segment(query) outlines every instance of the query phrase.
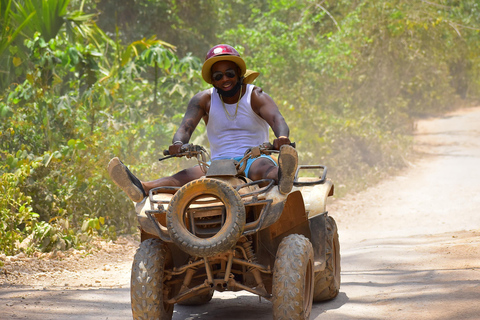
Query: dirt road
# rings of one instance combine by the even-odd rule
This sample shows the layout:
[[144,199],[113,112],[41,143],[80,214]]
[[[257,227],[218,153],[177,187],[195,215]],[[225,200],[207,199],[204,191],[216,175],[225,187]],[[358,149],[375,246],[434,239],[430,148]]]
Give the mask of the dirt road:
[[[330,213],[338,222],[342,259],[342,284],[339,296],[331,302],[314,304],[311,319],[406,319],[430,320],[451,319],[480,319],[480,160],[480,107],[460,111],[441,118],[422,120],[417,124],[416,147],[421,157],[401,174],[363,192],[335,202],[329,206]],[[33,259],[21,257],[7,259],[0,280],[0,319],[130,319],[129,290],[129,271],[136,242],[123,238],[119,244],[103,243],[100,255],[75,252],[53,259],[43,256]],[[199,307],[175,307],[174,319],[271,319],[271,304],[246,292],[216,294],[209,304]]]

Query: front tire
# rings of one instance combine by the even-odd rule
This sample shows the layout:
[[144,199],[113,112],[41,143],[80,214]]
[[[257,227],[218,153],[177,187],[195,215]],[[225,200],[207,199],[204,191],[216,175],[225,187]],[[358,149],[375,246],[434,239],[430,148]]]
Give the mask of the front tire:
[[315,273],[315,282],[314,301],[317,302],[329,300],[333,299],[339,294],[341,278],[340,271],[341,271],[340,264],[340,248],[337,225],[335,221],[332,217],[328,216],[326,222],[327,233],[326,246],[326,267],[323,271]]
[[299,320],[309,319],[312,308],[313,294],[313,279],[314,273],[313,269],[314,261],[313,248],[311,243],[304,235],[292,234],[282,240],[277,251],[277,255],[274,266],[272,291],[273,295],[273,318],[276,320],[290,319]]
[[174,305],[165,303],[165,297],[164,292],[166,288],[164,282],[164,271],[169,252],[165,244],[160,239],[149,239],[141,243],[134,257],[131,275],[131,303],[133,319],[138,320],[156,319],[165,320],[172,320]]

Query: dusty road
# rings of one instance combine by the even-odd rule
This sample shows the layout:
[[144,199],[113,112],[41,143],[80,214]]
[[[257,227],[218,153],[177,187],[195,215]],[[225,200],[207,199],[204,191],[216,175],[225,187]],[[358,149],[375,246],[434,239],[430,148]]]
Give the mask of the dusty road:
[[[311,319],[415,319],[424,320],[461,319],[480,320],[480,168],[480,107],[457,112],[441,118],[420,121],[415,139],[420,158],[401,174],[367,190],[331,204],[329,210],[338,222],[342,259],[342,282],[340,294],[335,300],[314,305]],[[0,319],[130,319],[129,290],[129,270],[136,243],[123,239],[121,244],[103,244],[102,255],[89,255],[77,252],[53,260],[43,256],[36,259],[8,259],[0,279]],[[210,304],[200,307],[176,307],[173,319],[271,319],[271,304],[266,301],[259,302],[258,297],[243,292],[216,294]]]

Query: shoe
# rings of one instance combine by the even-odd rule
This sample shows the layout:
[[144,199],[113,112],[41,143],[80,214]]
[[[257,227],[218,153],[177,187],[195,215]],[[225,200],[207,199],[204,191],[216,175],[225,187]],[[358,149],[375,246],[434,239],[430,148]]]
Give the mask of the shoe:
[[278,161],[279,165],[278,176],[278,189],[281,194],[288,194],[292,189],[295,176],[297,168],[298,160],[298,155],[296,149],[289,145],[281,145]]
[[113,157],[115,158],[111,159],[108,165],[108,171],[110,176],[117,186],[119,186],[128,196],[131,200],[135,202],[139,202],[143,200],[146,194],[141,183],[139,179],[133,175],[127,167],[120,161],[118,157]]

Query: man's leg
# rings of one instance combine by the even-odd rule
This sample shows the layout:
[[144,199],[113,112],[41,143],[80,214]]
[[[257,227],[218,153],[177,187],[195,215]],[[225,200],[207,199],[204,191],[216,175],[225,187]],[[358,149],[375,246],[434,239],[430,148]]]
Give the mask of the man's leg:
[[278,161],[279,166],[278,175],[278,186],[280,194],[288,194],[292,189],[296,171],[298,163],[298,155],[296,149],[289,145],[284,145],[280,147],[280,151]]
[[137,202],[142,201],[145,196],[147,196],[149,191],[154,188],[164,186],[175,186],[180,187],[187,183],[204,175],[203,171],[197,166],[183,170],[170,177],[165,177],[152,181],[142,182],[116,157],[109,162],[108,171],[112,179],[115,183],[118,186],[127,194],[132,201]]
[[278,184],[278,168],[272,160],[265,158],[257,158],[250,167],[248,174],[248,178],[254,181],[265,179],[273,179],[275,182],[275,184]]
[[130,171],[119,159],[120,158],[116,157],[111,159],[108,165],[108,172],[114,183],[124,191],[132,201],[136,202],[140,202],[147,194],[144,190],[140,180],[135,176]]
[[253,162],[250,168],[248,176],[251,180],[272,179],[278,184],[279,191],[283,194],[288,194],[292,189],[298,161],[298,156],[295,148],[285,145],[280,148],[280,153],[278,161],[279,165],[278,167],[270,160],[266,158],[259,158]]
[[189,182],[199,178],[205,175],[203,171],[201,170],[200,166],[193,166],[195,167],[188,168],[178,172],[171,176],[165,177],[155,180],[151,181],[141,182],[144,189],[147,194],[152,189],[163,186],[169,186],[180,187],[184,185]]

